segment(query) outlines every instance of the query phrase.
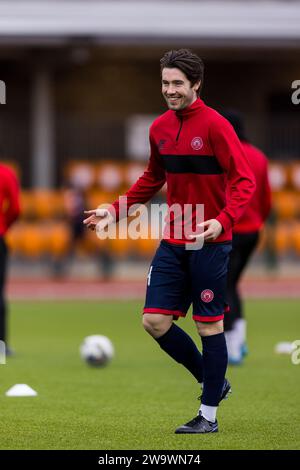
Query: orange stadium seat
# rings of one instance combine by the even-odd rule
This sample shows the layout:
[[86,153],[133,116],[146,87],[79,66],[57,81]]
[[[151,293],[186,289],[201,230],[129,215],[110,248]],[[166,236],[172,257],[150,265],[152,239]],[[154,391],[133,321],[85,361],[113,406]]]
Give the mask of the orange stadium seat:
[[89,253],[91,254],[96,253],[99,249],[100,251],[100,244],[104,243],[104,241],[100,241],[97,237],[94,231],[92,231],[88,229],[86,229],[84,239],[83,237],[82,244],[82,249],[86,252],[84,253]]
[[18,255],[21,254],[22,250],[22,239],[24,226],[24,222],[20,221],[19,221],[12,225],[12,226],[8,231],[5,237],[6,240],[8,244],[10,250],[12,254]]
[[275,249],[278,255],[283,255],[287,253],[291,247],[291,230],[289,225],[287,224],[281,223],[275,228],[274,239]]
[[292,244],[293,248],[298,255],[300,255],[300,223],[298,220],[294,225],[292,229]]
[[284,191],[280,191],[273,194],[273,207],[279,219],[285,220],[288,219],[293,219],[297,216],[298,208],[297,196],[295,191],[286,190]]
[[125,258],[135,252],[136,249],[135,244],[135,240],[131,240],[128,235],[128,231],[118,224],[116,227],[116,231],[117,237],[115,238],[110,238],[108,242],[111,252],[115,257],[120,258]]
[[133,251],[132,249],[132,245],[128,239],[113,239],[109,241],[109,245],[111,249],[111,254],[118,259],[123,259],[131,255]]
[[36,217],[35,208],[35,200],[33,192],[28,190],[25,190],[21,191],[21,217],[24,219],[31,219]]
[[137,252],[141,258],[146,258],[148,259],[153,257],[158,246],[160,242],[160,240],[156,239],[152,239],[150,237],[146,238],[140,238],[136,240],[136,248]]
[[43,256],[48,250],[48,241],[47,232],[44,225],[33,223],[24,223],[22,230],[22,234],[21,238],[19,242],[19,246],[21,254],[27,257],[37,258]]
[[292,164],[290,168],[290,178],[292,187],[297,191],[300,191],[300,162],[299,162]]
[[71,233],[68,224],[61,222],[57,222],[49,225],[47,229],[48,244],[49,253],[56,257],[64,256],[68,251],[70,247],[71,237]]
[[92,209],[94,209],[101,205],[108,205],[115,201],[114,200],[118,198],[119,193],[109,193],[105,191],[101,190],[96,190],[88,191],[86,203],[87,205],[87,210]]
[[34,208],[36,216],[41,219],[52,218],[60,216],[65,213],[64,204],[63,194],[58,191],[44,190],[35,190],[33,193],[34,204]]

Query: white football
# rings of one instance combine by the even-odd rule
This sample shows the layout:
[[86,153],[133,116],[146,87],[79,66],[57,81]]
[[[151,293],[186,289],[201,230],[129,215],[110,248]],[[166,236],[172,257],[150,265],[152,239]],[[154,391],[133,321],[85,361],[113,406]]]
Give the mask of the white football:
[[107,364],[113,358],[114,354],[114,348],[112,343],[108,337],[100,335],[93,335],[85,337],[80,347],[80,354],[83,359],[89,364],[95,366],[103,366]]

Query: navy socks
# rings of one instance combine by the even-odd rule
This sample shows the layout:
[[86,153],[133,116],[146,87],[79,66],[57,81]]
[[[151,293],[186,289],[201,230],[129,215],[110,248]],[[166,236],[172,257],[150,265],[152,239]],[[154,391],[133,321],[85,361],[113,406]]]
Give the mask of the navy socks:
[[189,335],[176,325],[173,323],[170,329],[162,336],[158,338],[155,338],[162,349],[176,361],[181,364],[189,370],[199,383],[203,383],[203,364],[202,355]]
[[203,336],[201,337],[203,348],[203,387],[202,404],[209,406],[218,406],[223,388],[228,359],[225,337],[224,333],[220,333],[212,336]]
[[208,336],[201,336],[203,348],[203,357],[189,335],[173,323],[170,329],[162,336],[156,339],[161,348],[176,361],[188,369],[198,382],[203,384],[202,404],[208,406],[214,407],[218,406],[223,388],[228,359],[225,337],[224,333]]

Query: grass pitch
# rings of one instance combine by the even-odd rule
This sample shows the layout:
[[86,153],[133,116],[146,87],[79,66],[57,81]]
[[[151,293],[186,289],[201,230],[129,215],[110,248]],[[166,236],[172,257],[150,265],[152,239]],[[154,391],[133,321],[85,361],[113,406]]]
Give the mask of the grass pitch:
[[[233,386],[233,395],[221,405],[218,412],[219,433],[204,436],[174,435],[174,429],[196,415],[199,405],[196,397],[201,393],[194,379],[182,366],[172,361],[144,331],[141,326],[141,302],[16,302],[11,305],[11,342],[16,351],[16,356],[8,359],[6,365],[1,365],[0,400],[2,418],[0,449],[95,449],[100,450],[131,449],[300,449],[300,366],[292,365],[290,356],[274,355],[274,345],[280,341],[292,341],[300,338],[299,301],[265,301],[248,301],[246,307],[249,329],[249,355],[243,367],[229,368],[227,375]],[[117,354],[111,364],[103,369],[89,367],[79,358],[79,346],[83,338],[91,334],[104,334],[113,341]],[[38,397],[10,398],[5,396],[5,391],[16,383],[27,383],[38,392]],[[199,342],[191,316],[178,322]]]

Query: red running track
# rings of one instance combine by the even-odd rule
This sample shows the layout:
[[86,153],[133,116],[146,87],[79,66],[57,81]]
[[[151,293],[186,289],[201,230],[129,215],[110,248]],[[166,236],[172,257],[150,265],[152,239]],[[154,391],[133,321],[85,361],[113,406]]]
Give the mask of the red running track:
[[[8,283],[7,290],[7,295],[10,300],[112,300],[120,300],[143,299],[145,294],[146,285],[146,281],[131,282],[123,281],[104,282],[98,281],[76,280],[62,280],[58,281],[46,280],[12,280]],[[241,293],[247,298],[261,299],[264,298],[279,298],[300,299],[300,280],[296,279],[276,279],[270,279],[244,280],[241,284]]]

